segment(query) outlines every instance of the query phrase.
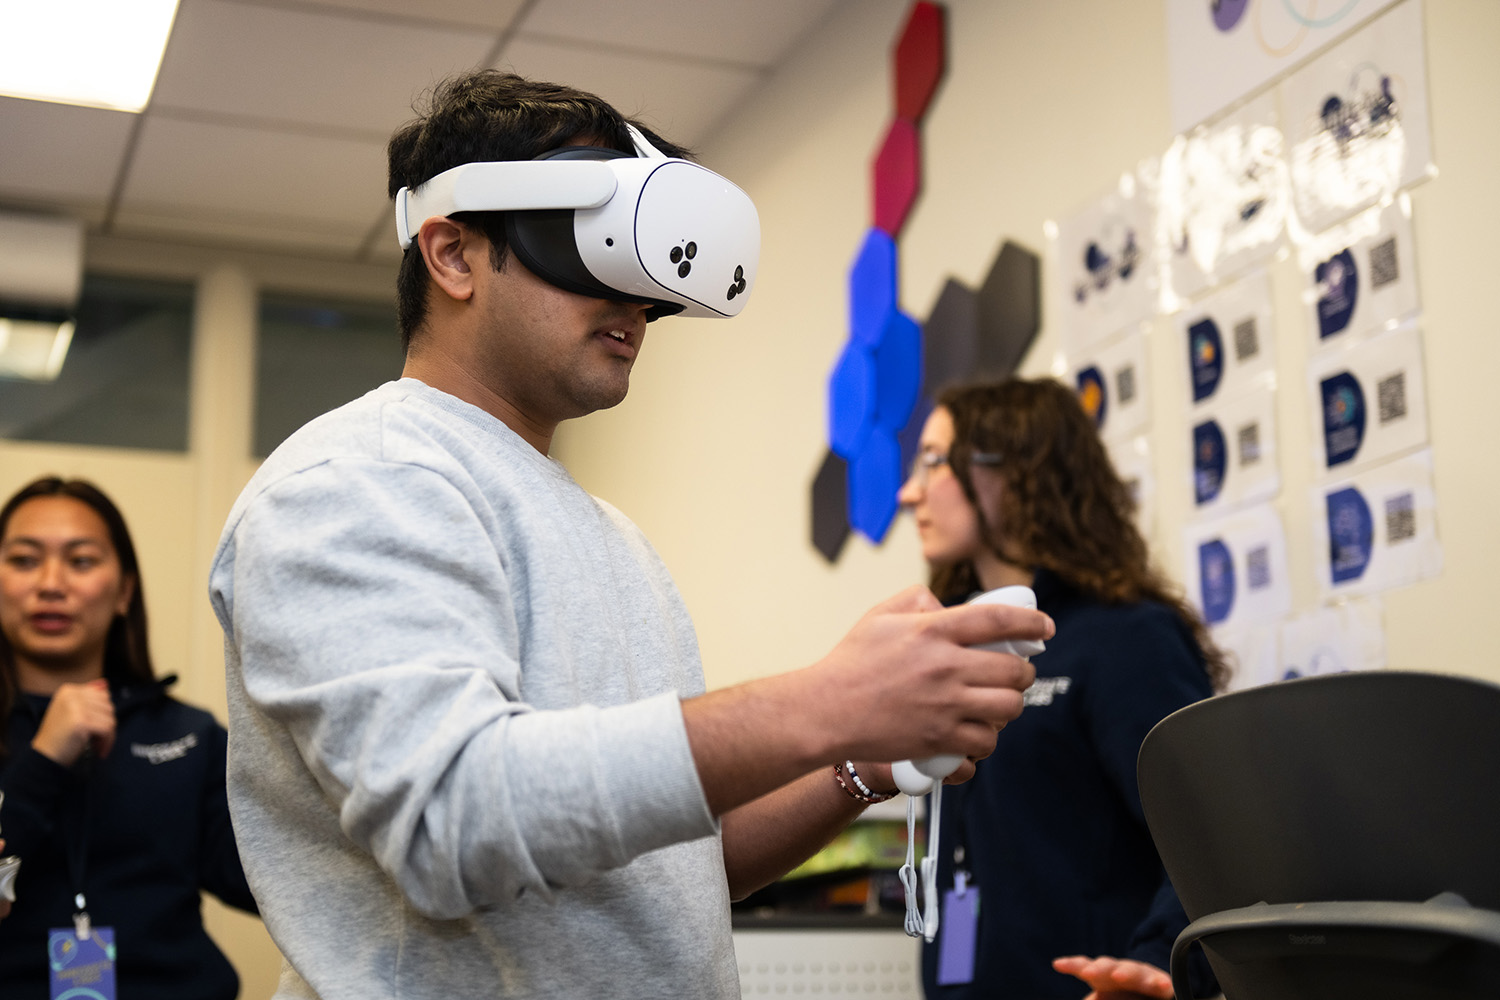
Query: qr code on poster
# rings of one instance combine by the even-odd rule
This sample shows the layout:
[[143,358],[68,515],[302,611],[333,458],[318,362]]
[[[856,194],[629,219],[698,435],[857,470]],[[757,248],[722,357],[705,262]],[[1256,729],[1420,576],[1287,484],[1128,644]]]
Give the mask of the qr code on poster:
[[1249,590],[1259,590],[1268,587],[1271,582],[1271,574],[1269,550],[1267,546],[1260,546],[1247,551],[1247,574]]
[[1388,545],[1416,537],[1416,529],[1413,493],[1407,492],[1388,498],[1385,502],[1386,532]]
[[1237,360],[1242,361],[1254,358],[1259,352],[1259,345],[1256,319],[1252,316],[1236,324],[1233,333],[1236,356]]
[[1370,272],[1372,289],[1378,289],[1387,284],[1397,281],[1399,277],[1395,236],[1370,248]]
[[1136,382],[1134,366],[1126,366],[1116,373],[1117,394],[1121,404],[1128,404],[1136,397]]
[[1407,403],[1405,387],[1405,371],[1400,371],[1377,382],[1378,407],[1380,424],[1384,424],[1403,418],[1407,415]]
[[1261,447],[1259,441],[1259,423],[1251,423],[1240,427],[1237,433],[1239,454],[1239,465],[1246,466],[1256,464],[1261,456]]

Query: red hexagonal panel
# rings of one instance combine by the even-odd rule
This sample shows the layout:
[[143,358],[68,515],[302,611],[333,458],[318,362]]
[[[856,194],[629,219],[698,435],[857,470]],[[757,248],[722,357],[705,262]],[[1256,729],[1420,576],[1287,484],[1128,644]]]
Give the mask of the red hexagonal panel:
[[898,118],[891,125],[873,164],[874,225],[894,238],[898,235],[916,198],[921,178],[920,150],[916,127],[913,120]]
[[945,29],[943,8],[937,4],[923,1],[914,4],[895,48],[894,64],[896,116],[914,121],[919,120],[925,112],[945,68]]

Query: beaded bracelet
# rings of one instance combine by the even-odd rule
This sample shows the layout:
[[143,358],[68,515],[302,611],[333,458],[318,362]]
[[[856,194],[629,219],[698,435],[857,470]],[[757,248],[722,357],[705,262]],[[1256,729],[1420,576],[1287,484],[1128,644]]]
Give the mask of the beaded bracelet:
[[[847,760],[841,764],[835,764],[833,768],[835,778],[841,789],[855,800],[865,804],[874,804],[892,799],[895,793],[878,793],[871,790],[858,775],[853,763]],[[844,780],[845,770],[854,787]]]

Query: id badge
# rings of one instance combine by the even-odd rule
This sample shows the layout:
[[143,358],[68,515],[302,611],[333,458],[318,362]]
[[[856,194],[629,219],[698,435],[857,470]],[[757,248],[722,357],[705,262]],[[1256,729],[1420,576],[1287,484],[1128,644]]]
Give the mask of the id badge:
[[112,927],[93,926],[84,937],[80,937],[76,928],[54,928],[49,931],[48,950],[51,1000],[116,1000],[114,931]]
[[963,872],[958,872],[955,879],[955,887],[944,893],[940,922],[942,932],[937,963],[937,985],[944,986],[969,984],[973,980],[977,938],[979,906],[979,887],[969,885]]

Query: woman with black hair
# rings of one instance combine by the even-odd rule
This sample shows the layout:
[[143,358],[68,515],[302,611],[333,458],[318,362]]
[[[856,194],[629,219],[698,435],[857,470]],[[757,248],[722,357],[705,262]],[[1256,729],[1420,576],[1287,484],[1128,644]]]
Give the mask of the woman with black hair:
[[[0,923],[0,995],[10,1000],[56,995],[48,980],[84,986],[96,972],[114,977],[117,997],[229,1000],[238,994],[238,976],[202,927],[200,888],[234,906],[254,913],[230,824],[225,791],[226,732],[210,715],[166,695],[175,676],[156,681],[150,657],[141,577],[128,527],[112,501],[89,482],[48,477],[25,486],[0,509],[0,792],[0,824],[9,854],[21,859],[11,911]],[[101,953],[107,969],[76,964]]]

